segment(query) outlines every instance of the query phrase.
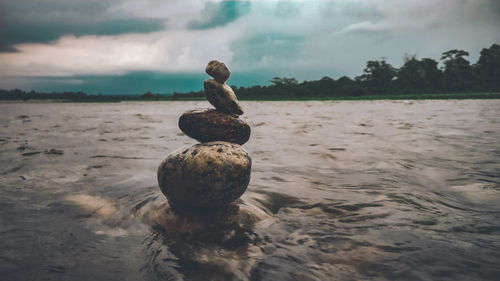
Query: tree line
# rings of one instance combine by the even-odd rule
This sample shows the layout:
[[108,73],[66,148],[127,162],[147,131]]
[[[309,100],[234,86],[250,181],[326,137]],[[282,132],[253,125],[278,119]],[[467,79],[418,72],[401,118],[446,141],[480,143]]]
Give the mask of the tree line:
[[[318,80],[298,82],[296,78],[275,77],[270,80],[270,85],[266,86],[257,85],[249,87],[232,86],[239,99],[259,99],[318,98],[341,97],[386,96],[408,94],[418,97],[417,95],[455,93],[500,92],[500,44],[493,44],[490,48],[482,48],[478,61],[473,64],[466,58],[470,55],[467,51],[454,49],[442,53],[440,60],[443,66],[439,67],[439,62],[431,58],[418,58],[414,55],[405,57],[403,65],[399,68],[394,67],[384,59],[368,61],[362,74],[353,79],[346,76],[335,79],[326,76]],[[25,92],[18,89],[8,91],[0,89],[0,99],[63,99],[75,101],[150,100],[170,100],[200,98],[204,96],[203,91],[194,91],[187,93],[174,93],[170,95],[162,95],[149,92],[136,96],[120,96],[88,95],[82,92],[50,93]]]
[[0,89],[0,100],[25,100],[23,101],[32,100],[57,100],[77,102],[104,102],[127,101],[154,100],[160,100],[171,99],[170,96],[161,95],[158,93],[154,94],[149,91],[140,95],[102,95],[104,94],[91,95],[81,91],[75,92],[71,91],[61,92],[50,92],[52,93],[38,92],[32,90],[28,92],[19,89],[5,90]]
[[[362,74],[352,79],[346,76],[341,77],[336,80],[327,76],[318,80],[298,82],[296,78],[276,77],[272,78],[269,86],[232,87],[240,99],[277,98],[356,97],[379,95],[421,94],[438,93],[496,92],[500,92],[500,45],[494,43],[491,47],[482,49],[478,61],[472,65],[467,58],[470,54],[466,51],[454,49],[444,52],[440,58],[443,66],[439,67],[439,62],[431,58],[418,58],[414,55],[405,57],[403,65],[399,68],[394,67],[384,59],[368,61]],[[188,97],[203,97],[203,91],[186,93],[173,93],[177,98]]]

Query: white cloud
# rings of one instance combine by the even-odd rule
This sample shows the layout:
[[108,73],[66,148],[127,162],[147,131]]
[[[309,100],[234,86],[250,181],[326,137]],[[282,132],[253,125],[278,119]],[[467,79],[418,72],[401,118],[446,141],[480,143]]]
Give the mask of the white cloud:
[[56,41],[49,44],[22,44],[17,46],[18,52],[0,54],[0,76],[66,76],[92,74],[121,74],[131,71],[149,70],[154,71],[174,71],[186,72],[202,70],[209,59],[214,58],[230,61],[232,53],[229,48],[232,37],[220,36],[217,29],[206,31],[169,31],[144,34],[133,34],[110,36],[65,36]]

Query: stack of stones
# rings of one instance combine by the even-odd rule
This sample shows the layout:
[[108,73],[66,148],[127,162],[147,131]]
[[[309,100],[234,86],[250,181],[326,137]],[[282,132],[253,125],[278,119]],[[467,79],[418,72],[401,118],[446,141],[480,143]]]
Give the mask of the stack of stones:
[[230,77],[230,71],[224,63],[215,60],[209,62],[206,68],[206,72],[215,79],[204,80],[204,89],[206,97],[215,109],[192,110],[184,113],[179,120],[179,128],[188,136],[200,142],[186,149],[177,150],[169,155],[159,166],[157,175],[160,188],[174,209],[211,209],[225,207],[241,196],[245,191],[250,180],[251,164],[251,159],[246,151],[240,146],[250,138],[250,126],[238,116],[244,113],[233,91],[225,82]]

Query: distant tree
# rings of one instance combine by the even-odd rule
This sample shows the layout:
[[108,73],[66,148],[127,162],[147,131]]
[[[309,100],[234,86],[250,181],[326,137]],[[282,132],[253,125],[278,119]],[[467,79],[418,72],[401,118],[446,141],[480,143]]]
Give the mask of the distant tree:
[[439,89],[441,88],[442,80],[442,73],[438,67],[438,63],[436,60],[429,58],[424,58],[420,60],[420,62],[421,70],[424,78],[424,82],[427,89]]
[[[318,82],[318,86],[316,94],[319,95],[324,96],[328,95],[333,92],[336,87],[336,81],[333,79],[327,76],[323,76]],[[311,84],[315,84],[315,81],[311,81],[313,82],[308,82]]]
[[279,87],[284,86],[291,86],[299,84],[297,83],[299,82],[295,79],[297,78],[290,78],[282,77],[284,78],[277,77],[273,77],[269,82],[275,86]]
[[480,56],[474,68],[474,72],[476,79],[480,84],[480,88],[486,90],[500,90],[500,45],[494,44],[489,48],[483,48],[480,53]]
[[87,96],[87,94],[82,91],[77,91],[79,92],[69,94],[78,99],[79,99],[88,97]]
[[397,73],[397,70],[383,59],[384,60],[378,61],[368,61],[365,69],[363,75],[357,77],[356,80],[360,82],[365,82],[368,87],[379,90],[384,90],[390,87],[391,82],[395,77]]
[[359,80],[355,81],[350,78],[346,76],[343,76],[336,81],[336,85],[335,96],[361,96],[366,94],[366,89],[363,84]]
[[397,79],[399,85],[402,89],[407,90],[436,90],[440,88],[441,81],[441,77],[442,73],[437,67],[438,63],[434,59],[425,58],[420,60],[415,57],[417,56],[409,56],[405,58],[405,62],[398,72]]
[[152,99],[156,96],[154,94],[149,91],[145,93],[140,96],[141,98],[146,99]]
[[335,81],[335,80],[327,76],[323,77],[319,80],[319,82],[321,87],[330,87],[334,85]]
[[469,61],[464,58],[470,54],[466,51],[454,49],[443,53],[441,59],[444,64],[443,80],[445,88],[453,91],[458,90],[460,91],[469,89],[471,87],[472,79],[472,68]]
[[339,84],[351,84],[355,82],[350,78],[346,76],[343,76],[341,77],[337,80],[338,85]]
[[300,95],[298,84],[299,84],[298,81],[294,78],[288,78],[284,77],[282,78],[278,77],[274,77],[268,82],[271,82],[272,86],[269,86],[269,91],[265,90],[261,92],[264,94],[265,92],[265,94],[273,96],[293,96]]

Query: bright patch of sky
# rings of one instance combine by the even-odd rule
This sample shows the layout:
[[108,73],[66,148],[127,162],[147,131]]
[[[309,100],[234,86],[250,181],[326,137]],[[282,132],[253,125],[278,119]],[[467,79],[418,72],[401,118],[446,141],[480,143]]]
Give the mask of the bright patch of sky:
[[324,76],[336,78],[345,75],[353,77],[362,73],[366,61],[385,58],[397,68],[406,54],[415,54],[419,57],[439,58],[442,52],[455,48],[468,50],[474,63],[480,50],[500,41],[500,2],[493,0],[292,0],[231,1],[181,0],[119,0],[115,1],[79,0],[18,0],[14,1],[0,0],[0,88],[18,88],[50,91],[83,90],[92,93],[141,93],[145,91],[162,92],[201,90],[205,64],[214,58],[224,61],[233,72],[228,84],[242,86],[266,83],[273,76],[295,77],[299,80],[319,79]]

